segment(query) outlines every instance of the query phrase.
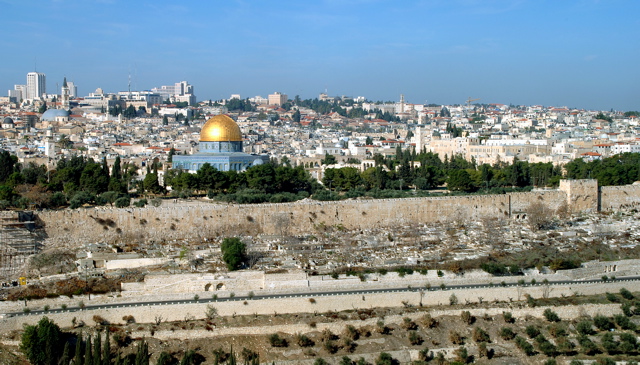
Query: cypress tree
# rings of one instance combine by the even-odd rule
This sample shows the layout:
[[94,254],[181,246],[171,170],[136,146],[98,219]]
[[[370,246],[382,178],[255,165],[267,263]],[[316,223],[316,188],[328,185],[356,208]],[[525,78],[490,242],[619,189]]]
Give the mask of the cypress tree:
[[102,365],[102,360],[101,353],[102,355],[101,342],[101,334],[102,333],[98,332],[96,340],[94,341],[93,358],[93,365]]
[[92,352],[92,341],[91,336],[89,336],[86,341],[85,346],[84,361],[84,365],[92,365],[92,359],[93,361]]
[[60,365],[69,365],[71,361],[70,354],[70,346],[69,342],[65,342],[63,353],[58,363]]
[[74,357],[73,365],[83,365],[82,348],[82,335],[80,334],[77,338],[76,343]]
[[148,346],[146,342],[145,341],[141,341],[138,346],[136,355],[134,363],[136,365],[149,365],[149,357]]
[[106,156],[104,156],[102,162],[102,171],[104,176],[108,178],[107,179],[109,178],[109,169],[107,161]]
[[103,348],[102,357],[102,364],[100,365],[110,365],[111,355],[110,340],[109,336],[109,332],[107,329],[106,334],[106,336]]
[[115,158],[114,165],[113,165],[111,177],[118,179],[121,179],[122,177],[121,166],[121,160],[119,156],[119,155]]

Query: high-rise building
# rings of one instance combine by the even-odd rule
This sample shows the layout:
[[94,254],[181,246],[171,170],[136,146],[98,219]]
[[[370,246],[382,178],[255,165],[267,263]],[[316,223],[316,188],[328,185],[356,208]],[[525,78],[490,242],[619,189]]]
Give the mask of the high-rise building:
[[77,98],[77,86],[73,83],[75,82],[67,82],[67,83],[69,90],[69,95],[71,99],[73,99]]
[[14,90],[8,90],[8,95],[11,102],[15,102],[18,103],[22,101],[26,96],[26,85],[14,85]]
[[46,93],[46,78],[45,74],[36,72],[29,72],[27,75],[27,88],[26,99],[35,99],[39,98]]
[[190,105],[195,105],[196,101],[196,97],[194,94],[194,87],[184,80],[173,85],[166,85],[159,88],[152,88],[151,91],[161,95],[163,101],[168,99],[172,102],[186,102]]
[[269,94],[268,97],[268,104],[271,105],[275,105],[280,106],[287,102],[288,98],[288,96],[279,92],[275,92],[274,94]]

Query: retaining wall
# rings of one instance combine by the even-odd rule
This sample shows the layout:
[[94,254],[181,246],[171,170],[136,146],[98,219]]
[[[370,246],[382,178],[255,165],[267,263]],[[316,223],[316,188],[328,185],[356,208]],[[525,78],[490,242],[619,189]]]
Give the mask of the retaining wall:
[[[614,282],[610,283],[560,285],[547,287],[541,286],[527,287],[502,287],[429,291],[422,295],[418,292],[404,292],[369,294],[364,295],[352,295],[313,296],[315,303],[309,301],[310,296],[291,298],[248,300],[246,306],[243,300],[208,303],[198,303],[167,305],[135,305],[130,307],[94,310],[87,309],[75,312],[55,313],[51,312],[46,315],[63,327],[72,325],[72,319],[82,320],[88,324],[93,324],[93,316],[97,314],[113,323],[123,323],[122,316],[133,315],[138,323],[153,323],[158,315],[167,321],[179,321],[192,317],[198,319],[205,318],[206,305],[213,305],[221,316],[262,314],[307,313],[386,307],[399,307],[407,305],[419,306],[421,301],[424,306],[442,306],[443,310],[448,306],[451,295],[455,294],[459,303],[477,303],[481,300],[486,301],[500,301],[507,302],[523,300],[526,293],[535,298],[569,296],[579,294],[586,295],[618,291],[624,287],[634,292],[640,290],[636,282]],[[0,326],[3,330],[22,329],[23,323],[34,324],[43,316],[32,314],[0,319]],[[603,306],[584,306],[593,310],[584,310],[583,314],[591,315],[601,313],[609,316],[619,313],[619,304]],[[555,309],[561,318],[571,318],[574,307],[568,306]],[[542,317],[542,307],[524,310],[531,315]],[[491,314],[499,314],[503,309],[476,309]],[[87,300],[86,305],[92,305]],[[518,303],[513,303],[515,309]]]

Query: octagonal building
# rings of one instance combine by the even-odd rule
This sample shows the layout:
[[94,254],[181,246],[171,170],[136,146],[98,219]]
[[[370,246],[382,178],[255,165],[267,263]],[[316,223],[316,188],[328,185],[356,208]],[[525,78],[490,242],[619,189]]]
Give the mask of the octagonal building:
[[208,163],[219,171],[243,171],[252,166],[262,164],[269,161],[269,157],[265,155],[251,155],[243,152],[243,141],[241,131],[237,124],[233,119],[226,115],[221,114],[210,118],[204,125],[201,130],[198,148],[199,152],[192,155],[174,155],[172,161],[172,168],[185,170],[193,173],[200,169],[205,163]]

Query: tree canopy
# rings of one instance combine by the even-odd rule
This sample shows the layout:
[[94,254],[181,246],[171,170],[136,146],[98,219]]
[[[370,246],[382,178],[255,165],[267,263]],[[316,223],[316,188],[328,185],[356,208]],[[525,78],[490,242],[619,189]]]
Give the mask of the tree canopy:
[[236,270],[240,269],[246,260],[246,245],[242,243],[240,239],[236,237],[228,237],[223,240],[221,246],[221,250],[223,255],[222,258],[226,265],[229,270]]

